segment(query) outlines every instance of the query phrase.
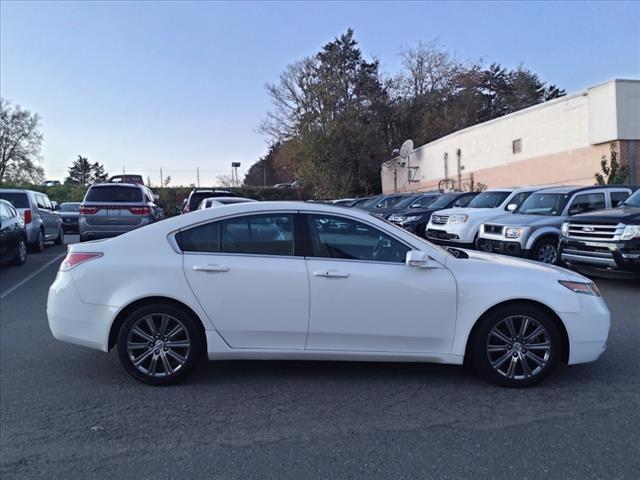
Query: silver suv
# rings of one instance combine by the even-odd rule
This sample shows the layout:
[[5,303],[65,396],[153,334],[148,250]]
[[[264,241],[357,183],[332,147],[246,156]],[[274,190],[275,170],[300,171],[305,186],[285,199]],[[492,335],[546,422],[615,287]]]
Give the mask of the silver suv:
[[93,184],[87,192],[79,209],[79,233],[81,242],[96,239],[113,237],[160,220],[162,216],[162,209],[155,203],[153,193],[146,186],[135,184],[116,183]]
[[514,213],[490,219],[481,225],[476,247],[480,250],[530,258],[546,263],[555,264],[558,260],[558,248],[562,224],[569,216],[573,215],[616,206],[619,200],[628,197],[632,192],[633,188],[622,186],[590,186],[586,187],[564,186],[543,189],[530,195]]
[[0,189],[0,197],[13,205],[20,214],[24,221],[27,233],[27,243],[32,250],[36,252],[42,252],[45,247],[45,242],[50,241],[54,241],[57,245],[64,243],[64,233],[61,219],[58,214],[54,211],[54,207],[46,194],[29,190],[19,189]]

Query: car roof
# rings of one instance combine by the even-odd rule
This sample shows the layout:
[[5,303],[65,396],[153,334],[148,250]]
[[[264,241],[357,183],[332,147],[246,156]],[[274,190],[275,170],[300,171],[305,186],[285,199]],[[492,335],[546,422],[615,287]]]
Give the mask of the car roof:
[[574,193],[580,191],[596,189],[603,189],[609,187],[604,185],[592,185],[590,186],[562,186],[543,188],[539,190],[545,193],[564,194],[570,193]]
[[102,188],[103,187],[126,187],[145,188],[145,186],[141,184],[128,183],[120,182],[102,182],[100,183],[96,183],[91,185],[90,188],[98,187]]

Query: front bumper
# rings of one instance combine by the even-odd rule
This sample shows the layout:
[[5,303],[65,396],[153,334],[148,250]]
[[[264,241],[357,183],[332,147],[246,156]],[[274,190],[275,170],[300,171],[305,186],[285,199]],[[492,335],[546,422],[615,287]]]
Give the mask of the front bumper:
[[47,303],[47,316],[50,329],[54,337],[59,340],[108,352],[108,341],[111,324],[117,313],[118,309],[112,306],[82,303],[70,272],[59,272],[49,291]]
[[477,246],[478,250],[491,253],[496,253],[526,258],[529,256],[529,252],[521,247],[523,246],[518,241],[508,241],[483,238],[479,238],[477,241]]
[[597,360],[601,354],[605,351],[611,322],[610,312],[602,298],[583,294],[577,294],[581,305],[581,312],[565,313],[561,314],[569,339],[569,365],[591,362]]
[[440,228],[436,228],[429,225],[426,230],[426,238],[430,241],[439,245],[450,246],[462,248],[474,248],[474,244],[472,240],[468,240],[455,233],[450,233],[447,231]]
[[578,269],[596,273],[609,273],[614,274],[618,273],[622,276],[640,277],[640,239],[612,242],[595,242],[583,240],[577,240],[561,237],[559,248],[559,253],[563,262]]

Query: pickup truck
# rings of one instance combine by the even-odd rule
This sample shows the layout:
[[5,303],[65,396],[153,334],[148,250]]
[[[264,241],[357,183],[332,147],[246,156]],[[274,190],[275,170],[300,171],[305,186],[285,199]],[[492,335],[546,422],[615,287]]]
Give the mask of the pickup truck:
[[617,207],[607,210],[601,210],[573,216],[562,224],[559,250],[562,261],[568,266],[583,273],[602,276],[623,278],[627,277],[640,278],[640,189]]
[[569,217],[582,213],[611,208],[631,195],[636,187],[621,186],[589,186],[585,187],[567,186],[547,188],[534,193],[526,199],[514,213],[490,219],[481,226],[477,246],[479,250],[529,258],[545,263],[556,264],[560,258],[558,248],[562,225]]

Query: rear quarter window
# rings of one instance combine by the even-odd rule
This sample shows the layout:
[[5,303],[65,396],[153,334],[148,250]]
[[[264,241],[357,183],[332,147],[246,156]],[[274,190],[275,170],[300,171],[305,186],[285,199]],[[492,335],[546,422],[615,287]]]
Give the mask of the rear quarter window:
[[93,187],[89,189],[84,200],[86,202],[124,203],[128,203],[143,202],[143,197],[142,192],[139,188],[120,186],[103,186],[99,187]]
[[7,201],[17,208],[30,208],[29,201],[26,193],[16,192],[0,192],[0,198],[1,198]]

